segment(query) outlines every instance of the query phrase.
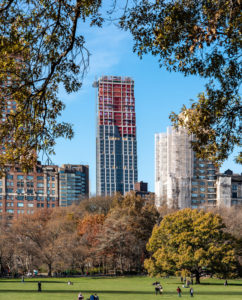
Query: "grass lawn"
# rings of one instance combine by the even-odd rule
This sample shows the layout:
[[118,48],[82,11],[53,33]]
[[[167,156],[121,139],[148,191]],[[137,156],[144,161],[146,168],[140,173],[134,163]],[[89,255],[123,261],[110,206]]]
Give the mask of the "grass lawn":
[[[163,287],[164,291],[163,295],[155,295],[154,288],[151,284],[158,279],[146,277],[130,277],[108,278],[93,278],[75,278],[70,279],[74,284],[68,286],[68,278],[52,279],[45,279],[41,280],[42,284],[42,293],[37,293],[37,285],[38,279],[26,279],[23,284],[20,279],[16,280],[6,279],[0,279],[0,300],[56,300],[54,299],[77,300],[78,292],[82,292],[86,300],[91,294],[96,292],[99,296],[100,300],[127,300],[168,299],[179,299],[176,292],[178,284],[182,289],[182,299],[191,299],[188,288],[182,288],[179,278],[159,279]],[[242,300],[242,280],[228,280],[228,286],[223,286],[224,280],[208,279],[201,279],[201,285],[194,285],[194,299],[201,300]]]

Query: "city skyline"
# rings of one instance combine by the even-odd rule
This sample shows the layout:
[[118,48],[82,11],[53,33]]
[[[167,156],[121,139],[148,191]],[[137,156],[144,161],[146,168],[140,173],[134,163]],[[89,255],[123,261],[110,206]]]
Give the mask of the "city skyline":
[[[93,81],[104,74],[107,75],[128,76],[133,78],[135,82],[136,110],[137,122],[136,120],[137,132],[138,164],[139,175],[138,179],[149,183],[149,190],[154,191],[154,137],[155,133],[165,131],[167,126],[171,125],[169,118],[169,114],[172,110],[178,113],[183,104],[189,105],[189,99],[196,99],[197,94],[203,91],[205,81],[195,76],[186,78],[182,75],[177,73],[171,73],[159,68],[159,64],[156,58],[149,55],[140,60],[137,55],[132,53],[132,41],[130,36],[127,32],[119,31],[114,25],[100,29],[86,28],[87,36],[87,46],[91,53],[89,71],[84,79],[83,86],[79,92],[69,95],[65,94],[61,88],[59,95],[66,105],[66,109],[61,118],[64,121],[68,121],[74,125],[75,136],[71,141],[62,139],[59,139],[55,148],[56,155],[52,157],[53,163],[60,165],[65,163],[90,165],[90,192],[95,195],[96,181],[95,161],[96,153],[95,139],[96,135],[95,91],[92,87]],[[233,156],[225,163],[221,170],[231,169],[236,173],[241,172],[241,167],[233,162]]]

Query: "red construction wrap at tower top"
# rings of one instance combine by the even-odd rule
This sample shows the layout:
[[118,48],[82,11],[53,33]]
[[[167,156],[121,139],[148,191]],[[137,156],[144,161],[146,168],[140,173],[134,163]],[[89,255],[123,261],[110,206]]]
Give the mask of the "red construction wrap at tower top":
[[136,137],[135,103],[134,92],[134,82],[131,78],[127,77],[104,76],[99,80],[98,109],[99,113],[98,118],[98,125],[116,125],[118,128],[121,137],[130,136]]

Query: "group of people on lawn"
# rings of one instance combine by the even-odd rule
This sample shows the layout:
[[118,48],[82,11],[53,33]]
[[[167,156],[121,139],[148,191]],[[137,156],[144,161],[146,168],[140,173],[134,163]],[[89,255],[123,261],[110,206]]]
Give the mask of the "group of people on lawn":
[[[86,300],[99,300],[99,296],[95,293],[96,294],[89,296],[91,297]],[[84,295],[83,297],[82,293],[79,293],[78,298],[77,300],[84,300]]]
[[[159,284],[161,283],[157,281],[152,284],[155,286],[155,293],[156,295],[160,294],[160,296],[163,292],[163,288],[161,284]],[[176,290],[179,297],[181,297],[182,293],[182,291],[180,287],[178,286]],[[190,296],[193,297],[194,291],[192,287],[190,289]],[[189,286],[190,285],[186,286],[189,287]]]

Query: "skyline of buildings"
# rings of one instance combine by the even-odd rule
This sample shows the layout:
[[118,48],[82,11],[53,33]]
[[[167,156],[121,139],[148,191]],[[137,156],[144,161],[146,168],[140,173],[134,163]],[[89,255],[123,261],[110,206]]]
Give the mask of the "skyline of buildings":
[[[154,194],[147,191],[147,184],[142,181],[138,182],[136,123],[134,88],[134,81],[131,77],[111,76],[102,76],[93,85],[97,90],[96,104],[97,110],[96,161],[96,195],[110,196],[117,192],[124,194],[131,191],[135,191],[137,195],[144,197]],[[170,207],[186,208],[184,207],[201,208],[211,206],[223,206],[242,205],[242,176],[230,172],[223,174],[210,162],[198,160],[190,146],[191,138],[182,127],[177,131],[170,127],[166,133],[155,134],[155,199],[158,207],[164,204]],[[6,167],[6,175],[0,179],[0,213],[6,212],[15,215],[23,213],[33,213],[35,208],[49,208],[59,206],[65,207],[89,197],[89,166],[73,164],[55,165],[42,165],[38,162],[31,172],[24,174],[17,165]],[[16,108],[16,103],[12,101],[6,101],[5,109],[0,122],[4,122],[7,113]],[[6,149],[0,148],[0,155]]]
[[101,76],[93,85],[97,90],[97,121],[96,144],[96,195],[110,196],[117,192],[124,194],[134,189],[134,184],[138,181],[137,158],[136,123],[134,88],[134,82],[130,77],[110,76]]

